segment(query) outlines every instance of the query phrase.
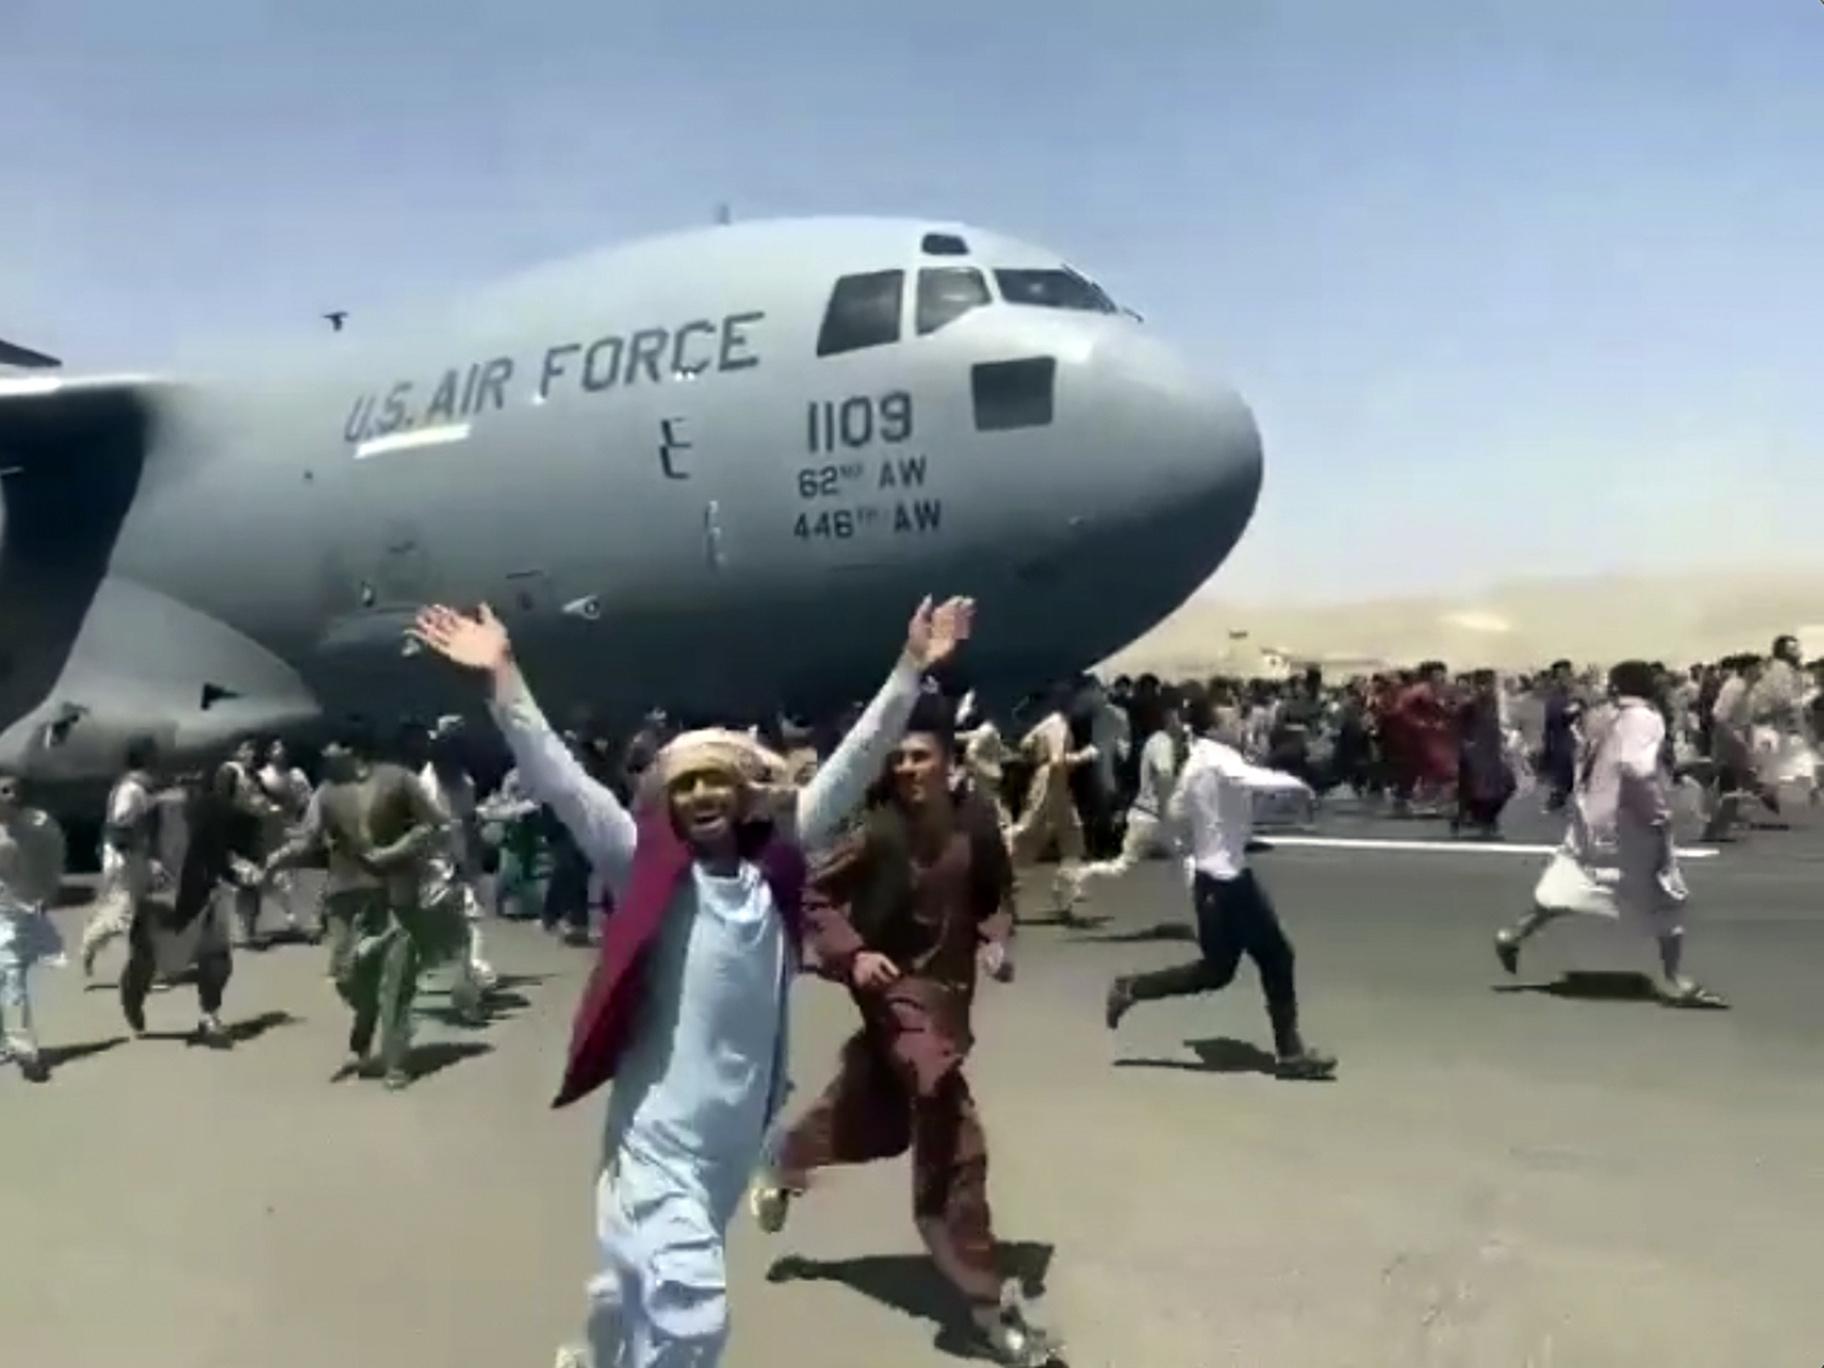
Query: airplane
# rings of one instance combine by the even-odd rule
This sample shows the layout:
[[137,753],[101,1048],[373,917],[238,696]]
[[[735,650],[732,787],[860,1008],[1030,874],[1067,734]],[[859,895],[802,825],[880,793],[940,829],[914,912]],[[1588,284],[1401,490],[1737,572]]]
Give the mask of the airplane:
[[969,661],[978,696],[1038,685],[1101,660],[1170,613],[1217,569],[1249,524],[1263,478],[1260,432],[1238,393],[1194,367],[1057,253],[968,225],[903,219],[823,218],[718,224],[585,254],[437,304],[267,351],[244,349],[203,375],[69,374],[40,352],[7,346],[35,368],[0,376],[0,762],[34,787],[94,802],[136,735],[155,738],[167,762],[216,755],[248,733],[309,737],[334,720],[480,712],[481,691],[405,636],[421,603],[492,604],[508,624],[535,691],[556,724],[634,719],[653,706],[724,719],[838,708],[872,690],[922,594],[969,592],[982,626]]

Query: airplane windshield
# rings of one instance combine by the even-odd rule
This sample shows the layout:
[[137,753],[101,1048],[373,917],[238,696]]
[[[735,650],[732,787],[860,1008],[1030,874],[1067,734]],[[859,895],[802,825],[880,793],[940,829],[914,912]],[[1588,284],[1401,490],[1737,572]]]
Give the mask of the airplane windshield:
[[834,287],[818,339],[817,355],[826,356],[897,342],[900,335],[900,315],[905,275],[903,270],[888,270],[842,277]]
[[1117,306],[1098,286],[1067,268],[1053,269],[998,269],[994,274],[1004,300],[1010,304],[1107,313],[1118,312]]
[[991,303],[988,288],[980,272],[971,267],[926,268],[919,272],[917,306],[917,330],[920,335],[931,334],[968,311]]

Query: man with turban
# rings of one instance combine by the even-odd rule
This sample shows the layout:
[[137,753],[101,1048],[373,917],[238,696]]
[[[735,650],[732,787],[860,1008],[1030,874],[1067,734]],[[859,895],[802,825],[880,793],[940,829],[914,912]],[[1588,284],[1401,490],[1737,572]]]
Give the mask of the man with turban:
[[900,661],[854,728],[804,790],[787,787],[783,761],[740,733],[716,730],[689,732],[667,744],[645,776],[632,813],[565,747],[546,721],[519,672],[506,629],[485,606],[474,619],[440,606],[421,612],[413,635],[447,659],[491,677],[493,715],[514,754],[526,793],[553,810],[615,894],[616,912],[604,929],[600,959],[576,1017],[566,1073],[555,1106],[568,1105],[613,1078],[595,1203],[600,1269],[590,1285],[589,1347],[597,1368],[710,1368],[720,1361],[729,1331],[724,1250],[726,1231],[786,1093],[787,989],[797,965],[806,852],[829,844],[861,802],[919,698],[921,672],[944,661],[969,633],[974,607],[965,599],[934,608],[927,600],[913,617]]

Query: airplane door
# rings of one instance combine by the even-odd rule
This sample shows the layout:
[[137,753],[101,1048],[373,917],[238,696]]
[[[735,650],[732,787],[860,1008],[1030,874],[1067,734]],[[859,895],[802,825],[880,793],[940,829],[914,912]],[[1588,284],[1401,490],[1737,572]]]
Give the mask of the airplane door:
[[732,411],[704,403],[701,392],[691,392],[689,378],[678,378],[669,383],[648,408],[649,455],[644,457],[655,476],[651,484],[658,507],[652,510],[665,524],[679,526],[682,544],[677,549],[677,568],[684,584],[717,586],[738,570],[745,557],[745,539],[739,515],[740,467],[744,455]]
[[659,472],[670,496],[681,499],[689,506],[700,543],[695,557],[704,571],[718,575],[728,568],[730,549],[728,523],[721,494],[730,487],[728,437],[710,415],[675,401],[659,405],[657,457]]

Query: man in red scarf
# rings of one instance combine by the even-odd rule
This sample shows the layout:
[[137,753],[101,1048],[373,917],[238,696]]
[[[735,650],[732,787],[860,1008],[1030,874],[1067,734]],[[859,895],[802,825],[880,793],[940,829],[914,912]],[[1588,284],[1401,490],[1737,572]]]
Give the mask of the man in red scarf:
[[[576,1018],[565,1077],[555,1105],[566,1105],[613,1078],[596,1203],[600,1269],[590,1285],[589,1351],[597,1368],[714,1368],[728,1339],[724,1236],[786,1089],[786,992],[797,966],[805,852],[831,844],[864,797],[918,699],[921,673],[947,659],[970,630],[974,607],[965,599],[934,607],[927,600],[912,618],[904,651],[886,683],[847,737],[803,791],[788,787],[783,762],[739,733],[712,731],[681,735],[658,754],[633,814],[582,766],[547,723],[518,671],[506,630],[485,606],[475,619],[438,606],[421,612],[413,634],[445,658],[491,676],[493,714],[511,748],[528,798],[550,806],[616,896],[597,967]],[[587,1361],[567,1350],[560,1363]]]

